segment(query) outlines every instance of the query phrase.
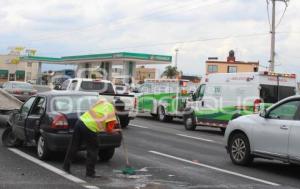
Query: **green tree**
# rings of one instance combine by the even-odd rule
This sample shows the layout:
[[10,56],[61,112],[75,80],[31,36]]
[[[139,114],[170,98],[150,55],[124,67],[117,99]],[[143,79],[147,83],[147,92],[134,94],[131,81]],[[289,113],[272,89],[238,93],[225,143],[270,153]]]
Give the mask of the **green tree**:
[[172,79],[176,78],[177,75],[178,77],[179,73],[179,72],[176,67],[171,66],[167,66],[161,76],[163,77],[164,76],[170,79]]

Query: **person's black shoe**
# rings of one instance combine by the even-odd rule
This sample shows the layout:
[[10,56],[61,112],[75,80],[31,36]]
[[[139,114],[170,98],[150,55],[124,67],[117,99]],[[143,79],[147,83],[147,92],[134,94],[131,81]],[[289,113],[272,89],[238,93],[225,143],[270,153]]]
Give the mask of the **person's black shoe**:
[[71,174],[70,167],[71,166],[68,166],[64,165],[63,168],[64,171],[70,174]]
[[86,177],[91,178],[102,178],[102,176],[100,175],[90,174],[86,174]]

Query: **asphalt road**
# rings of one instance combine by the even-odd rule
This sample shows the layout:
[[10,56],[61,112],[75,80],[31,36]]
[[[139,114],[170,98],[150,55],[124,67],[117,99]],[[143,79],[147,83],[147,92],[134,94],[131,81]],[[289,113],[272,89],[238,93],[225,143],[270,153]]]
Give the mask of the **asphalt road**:
[[135,119],[128,128],[124,130],[125,141],[128,148],[130,163],[137,170],[137,174],[133,176],[125,176],[121,172],[125,165],[124,153],[122,148],[117,149],[115,156],[109,163],[98,163],[96,172],[103,177],[95,179],[87,179],[85,176],[85,155],[83,152],[79,153],[72,167],[72,174],[76,177],[72,178],[59,170],[62,165],[64,154],[58,154],[54,156],[48,161],[44,163],[35,160],[35,147],[23,147],[13,151],[4,147],[0,146],[0,188],[71,188],[104,188],[117,189],[122,188],[151,189],[188,188],[192,189],[197,188],[277,188],[299,188],[300,184],[300,177],[299,175],[300,167],[287,165],[279,162],[262,160],[257,159],[251,167],[242,167],[233,165],[225,151],[223,141],[223,137],[218,129],[200,128],[193,132],[185,130],[180,121],[176,120],[171,123],[161,123],[148,116]]

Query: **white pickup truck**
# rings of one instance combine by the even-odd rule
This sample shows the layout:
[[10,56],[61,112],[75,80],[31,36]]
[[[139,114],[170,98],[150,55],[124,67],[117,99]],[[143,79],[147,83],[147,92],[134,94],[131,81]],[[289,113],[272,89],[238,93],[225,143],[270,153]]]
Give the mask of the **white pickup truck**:
[[61,90],[76,91],[95,92],[99,92],[99,94],[107,99],[107,100],[115,105],[117,112],[117,116],[119,117],[120,123],[122,127],[123,128],[127,127],[130,121],[131,120],[135,118],[137,113],[137,98],[133,95],[117,94],[115,90],[111,81],[105,80],[92,79],[78,78],[72,78],[74,79],[69,79],[63,82],[61,86]]

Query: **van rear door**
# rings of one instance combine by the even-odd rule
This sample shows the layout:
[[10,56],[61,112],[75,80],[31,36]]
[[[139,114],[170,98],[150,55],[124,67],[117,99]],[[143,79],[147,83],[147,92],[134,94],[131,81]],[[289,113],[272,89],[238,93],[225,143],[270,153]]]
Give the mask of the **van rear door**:
[[263,101],[265,103],[275,103],[285,98],[292,96],[296,94],[296,78],[293,76],[295,75],[279,74],[273,75],[264,75],[260,77],[260,97]]

